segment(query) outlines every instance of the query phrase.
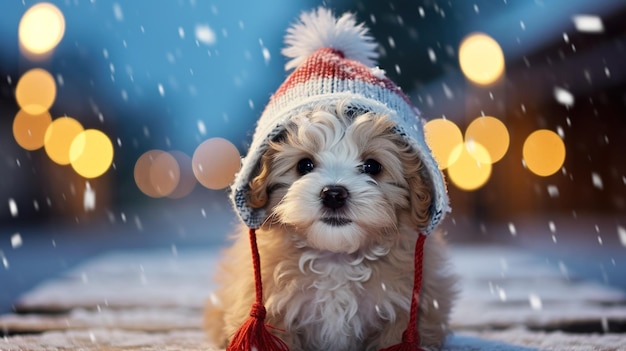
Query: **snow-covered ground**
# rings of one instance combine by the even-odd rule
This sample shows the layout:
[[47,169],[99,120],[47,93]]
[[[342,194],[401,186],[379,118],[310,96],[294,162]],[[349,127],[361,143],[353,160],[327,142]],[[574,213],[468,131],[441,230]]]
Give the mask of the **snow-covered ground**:
[[[15,306],[22,313],[0,316],[0,327],[8,336],[0,341],[0,350],[48,350],[53,349],[76,350],[121,350],[130,348],[140,350],[215,350],[206,341],[200,329],[202,304],[212,288],[211,273],[220,252],[214,248],[163,249],[125,250],[108,252],[92,259],[56,278],[44,282],[22,296]],[[509,245],[474,245],[458,244],[450,247],[456,271],[462,276],[461,287],[462,293],[451,320],[456,333],[448,338],[445,350],[626,350],[626,337],[623,328],[626,323],[626,296],[623,291],[591,281],[577,279],[573,272],[564,272],[541,258]],[[596,324],[599,330],[579,330],[575,333],[559,331],[586,328]]]

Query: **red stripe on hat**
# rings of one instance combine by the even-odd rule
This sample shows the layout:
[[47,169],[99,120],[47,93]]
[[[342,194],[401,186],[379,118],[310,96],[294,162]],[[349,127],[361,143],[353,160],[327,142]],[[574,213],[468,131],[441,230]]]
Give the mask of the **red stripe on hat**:
[[339,92],[352,92],[357,94],[362,93],[353,85],[349,83],[350,80],[361,81],[370,84],[379,85],[402,97],[402,98],[408,105],[413,106],[408,98],[396,84],[386,77],[382,75],[378,76],[372,73],[372,69],[357,61],[345,58],[342,52],[331,48],[320,48],[308,57],[306,61],[292,72],[271,98],[270,103],[284,94],[292,87],[299,84],[303,84],[312,79],[326,79],[331,78],[336,84],[329,86],[327,91],[313,92],[308,96],[313,96],[319,94]]

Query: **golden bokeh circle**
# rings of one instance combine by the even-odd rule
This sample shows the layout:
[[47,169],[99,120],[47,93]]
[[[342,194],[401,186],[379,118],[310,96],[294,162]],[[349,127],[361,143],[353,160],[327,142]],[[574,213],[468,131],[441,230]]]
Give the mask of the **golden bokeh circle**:
[[489,85],[496,81],[503,75],[505,67],[505,62],[504,55],[500,46],[492,37],[482,33],[474,33],[467,36],[461,43],[459,49],[459,64],[464,75],[471,81],[480,85]]
[[20,45],[29,53],[37,55],[44,54],[54,49],[59,43],[63,37],[65,30],[65,20],[61,11],[52,3],[39,3],[31,7],[25,12],[20,21],[18,29],[18,36]]
[[[473,155],[468,152],[467,148],[460,144],[459,149],[460,157],[452,164],[448,168],[448,175],[452,183],[459,188],[463,190],[470,191],[475,190],[483,186],[491,176],[492,166],[491,162],[483,163],[477,160]],[[474,154],[480,155],[479,159],[489,158],[489,153],[485,147],[477,143],[474,143]]]
[[18,145],[27,150],[36,150],[44,146],[44,137],[47,129],[52,121],[51,115],[46,110],[44,113],[36,115],[32,115],[23,110],[19,110],[14,119],[12,128],[13,130],[13,135]]
[[84,130],[83,126],[76,120],[70,117],[61,117],[54,120],[48,127],[44,136],[44,148],[48,156],[56,163],[62,165],[66,165],[70,164],[70,147],[75,137]]
[[535,174],[541,176],[549,176],[557,172],[563,166],[566,155],[566,150],[563,140],[555,132],[544,129],[540,129],[530,134],[525,141],[523,147],[523,159],[528,169]]
[[92,129],[88,129],[81,132],[73,139],[69,150],[71,166],[78,174],[85,178],[95,178],[100,176],[106,172],[112,164],[114,153],[113,144],[107,135],[100,130]]
[[461,131],[455,123],[449,120],[442,118],[438,118],[428,121],[424,126],[425,139],[428,145],[431,150],[439,168],[443,170],[447,168],[459,158],[461,151],[458,147],[463,144],[463,136]]
[[56,84],[51,74],[45,70],[40,68],[36,68],[28,71],[20,78],[17,84],[15,94],[18,105],[26,112],[33,115],[38,115],[48,111],[54,102],[56,95]]
[[[487,116],[483,116],[473,120],[467,128],[465,132],[465,141],[468,152],[479,161],[483,163],[495,163],[502,159],[506,153],[509,147],[510,139],[508,131],[504,123],[495,117]],[[472,146],[477,143],[484,147],[488,152],[489,157],[483,157],[484,155],[479,148],[478,150]]]

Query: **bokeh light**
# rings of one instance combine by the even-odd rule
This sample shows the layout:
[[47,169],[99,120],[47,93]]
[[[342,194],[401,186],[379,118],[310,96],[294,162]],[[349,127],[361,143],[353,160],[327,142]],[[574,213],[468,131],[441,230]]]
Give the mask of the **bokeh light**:
[[221,189],[227,187],[234,179],[234,177],[240,167],[240,155],[236,147],[228,140],[221,138],[213,138],[205,141],[198,146],[193,155],[192,160],[192,165],[194,174],[199,182],[204,186],[210,189]]
[[37,55],[45,54],[55,48],[59,43],[64,35],[65,27],[65,20],[61,11],[55,5],[48,3],[40,3],[33,6],[26,11],[20,20],[18,32],[19,42],[22,48],[29,53]]
[[[486,183],[490,177],[492,169],[491,162],[483,163],[477,160],[482,159],[489,158],[489,153],[486,148],[480,144],[475,142],[473,146],[474,150],[472,154],[462,145],[457,146],[460,156],[456,161],[448,167],[448,174],[452,183],[461,189],[469,191],[478,189]],[[472,155],[479,155],[478,159]]]
[[539,176],[549,176],[557,172],[562,166],[565,160],[566,154],[565,146],[562,139],[554,132],[545,129],[541,129],[534,132],[528,136],[523,145],[523,160],[530,171]]
[[106,134],[96,129],[88,129],[78,133],[71,143],[69,151],[71,166],[78,174],[86,178],[95,178],[100,176],[108,170],[112,163],[114,151],[112,143]]
[[44,113],[36,115],[32,115],[21,109],[16,115],[13,122],[13,135],[18,145],[27,150],[36,150],[44,146],[44,137],[47,129],[52,121],[51,115],[46,110]]
[[180,151],[171,151],[170,154],[174,157],[178,164],[180,171],[180,175],[178,184],[176,187],[168,196],[170,198],[176,199],[185,197],[186,196],[193,191],[197,183],[195,176],[192,169],[192,159],[186,154]]
[[83,129],[82,125],[76,120],[70,117],[61,117],[54,120],[47,128],[44,138],[44,147],[47,154],[55,163],[62,165],[66,165],[70,164],[70,147],[75,137],[84,130]]
[[145,194],[151,197],[157,198],[162,196],[155,188],[152,184],[150,177],[150,171],[155,159],[160,155],[165,152],[161,150],[149,150],[143,154],[139,157],[135,164],[134,173],[134,178],[137,185],[140,190]]
[[488,85],[496,81],[502,76],[505,66],[504,56],[501,48],[495,40],[486,34],[480,33],[476,33],[468,36],[464,39],[460,45],[459,52],[459,61],[461,69],[465,76],[471,81],[480,85]]
[[[489,116],[483,116],[473,120],[467,128],[465,132],[465,141],[467,150],[474,158],[482,163],[496,163],[505,155],[509,147],[510,139],[508,131],[505,125],[497,118]],[[483,157],[482,149],[474,147],[477,143],[484,147],[488,152],[488,157]]]
[[153,157],[149,172],[149,179],[150,183],[159,197],[167,196],[173,192],[179,183],[180,175],[180,168],[176,159],[169,152],[163,152]]
[[459,158],[461,151],[459,146],[463,144],[463,136],[461,131],[455,123],[449,120],[441,118],[437,118],[429,121],[424,125],[425,139],[435,158],[440,169],[446,169]]
[[17,84],[15,94],[18,105],[25,111],[33,115],[38,115],[47,111],[52,105],[56,97],[56,85],[53,76],[45,70],[40,68],[36,68],[28,71],[21,77]]

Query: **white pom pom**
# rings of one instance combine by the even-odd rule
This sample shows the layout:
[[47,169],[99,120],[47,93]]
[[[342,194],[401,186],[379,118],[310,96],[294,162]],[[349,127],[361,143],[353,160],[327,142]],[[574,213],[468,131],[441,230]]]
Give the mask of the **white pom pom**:
[[286,70],[295,68],[302,64],[310,54],[321,48],[331,48],[342,52],[346,58],[358,61],[369,67],[374,67],[378,58],[377,45],[369,34],[367,29],[362,23],[358,25],[353,14],[347,13],[337,19],[330,10],[321,7],[314,11],[302,13],[298,22],[288,29],[285,39],[286,46],[282,51],[283,55],[291,59],[285,65]]

